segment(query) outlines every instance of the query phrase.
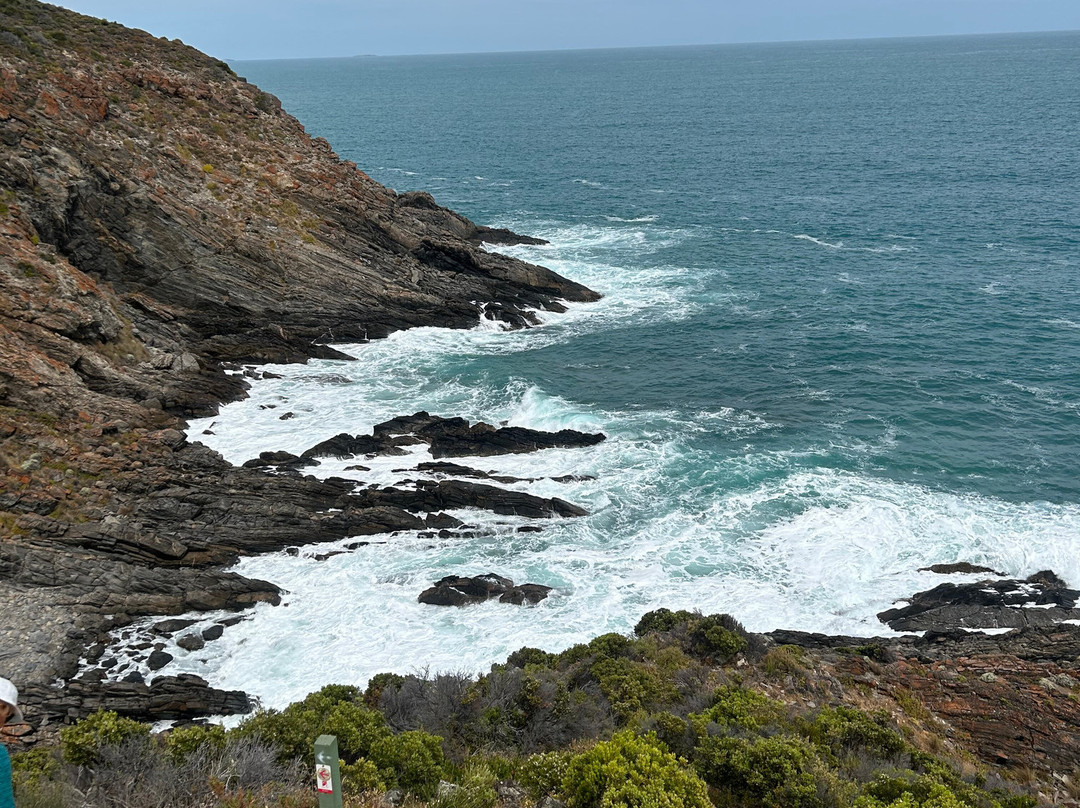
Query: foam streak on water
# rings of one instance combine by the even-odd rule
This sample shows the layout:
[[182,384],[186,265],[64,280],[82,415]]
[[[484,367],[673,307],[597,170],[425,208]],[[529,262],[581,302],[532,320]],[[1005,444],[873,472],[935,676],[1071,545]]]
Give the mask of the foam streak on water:
[[[673,267],[619,268],[596,259],[628,256],[612,244],[646,250],[688,235],[663,231],[645,238],[627,222],[619,232],[595,227],[535,228],[554,243],[544,248],[509,249],[605,291],[605,300],[546,317],[543,327],[526,331],[415,329],[366,345],[340,346],[357,360],[271,367],[281,378],[257,382],[247,400],[226,406],[218,416],[191,424],[190,434],[238,463],[267,450],[301,451],[336,432],[363,433],[382,420],[417,410],[543,429],[603,430],[611,439],[596,447],[487,458],[462,458],[456,462],[503,474],[537,479],[585,474],[596,479],[563,484],[547,479],[511,487],[577,502],[592,511],[587,518],[546,522],[541,534],[514,532],[525,520],[466,511],[455,514],[481,530],[476,538],[375,537],[367,546],[317,562],[313,556],[346,546],[350,540],[303,550],[298,558],[282,553],[242,560],[235,571],[277,583],[288,590],[282,607],[257,606],[252,617],[200,652],[169,648],[177,660],[162,673],[197,672],[217,686],[249,690],[278,707],[328,682],[363,683],[377,671],[481,671],[524,644],[557,651],[606,631],[628,632],[643,613],[659,606],[731,612],[753,630],[784,628],[864,635],[889,633],[874,616],[893,602],[943,580],[918,568],[959,559],[1022,575],[1050,566],[1069,580],[1080,580],[1080,508],[949,493],[823,465],[834,448],[746,451],[752,441],[779,428],[757,413],[732,408],[607,410],[553,395],[524,378],[477,371],[502,357],[519,357],[646,317],[662,325],[688,316],[702,287],[701,276]],[[553,596],[536,607],[519,608],[493,603],[461,610],[418,605],[416,595],[443,575],[490,572],[556,587]],[[418,449],[413,456],[360,460],[371,472],[347,471],[356,461],[325,460],[313,473],[387,484],[418,475],[404,470],[431,456]],[[846,447],[870,456],[888,450],[888,443]]]
[[[603,430],[611,439],[590,449],[460,461],[520,477],[592,475],[595,481],[520,483],[516,487],[590,508],[588,518],[547,522],[539,534],[517,533],[515,520],[465,512],[478,538],[433,540],[405,534],[318,562],[319,547],[243,561],[237,569],[289,589],[282,608],[262,607],[199,653],[178,652],[174,666],[282,704],[327,681],[361,682],[380,669],[481,669],[525,643],[555,650],[608,630],[627,631],[646,610],[661,606],[731,612],[755,630],[782,627],[857,634],[882,633],[875,613],[944,579],[917,568],[962,560],[1022,576],[1048,567],[1080,587],[1080,372],[1080,288],[1076,228],[1080,199],[1080,104],[1075,103],[1080,33],[1054,34],[641,50],[248,63],[242,69],[341,154],[398,191],[421,189],[480,223],[547,238],[551,245],[499,248],[597,288],[605,299],[545,317],[542,328],[506,333],[496,322],[465,332],[422,328],[367,345],[344,346],[357,360],[272,368],[284,378],[255,383],[250,396],[190,431],[237,463],[268,449],[298,452],[338,432],[361,433],[382,420],[417,411],[550,429]],[[533,609],[489,604],[459,611],[419,606],[416,594],[443,575],[491,572],[554,586],[557,594]],[[323,463],[315,473],[349,475],[348,464],[370,465],[367,481],[393,483],[420,457]]]

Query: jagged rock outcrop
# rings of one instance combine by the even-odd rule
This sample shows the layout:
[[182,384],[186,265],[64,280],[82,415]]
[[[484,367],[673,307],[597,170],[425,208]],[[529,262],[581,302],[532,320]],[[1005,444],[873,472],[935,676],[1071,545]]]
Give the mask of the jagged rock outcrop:
[[433,458],[500,455],[532,452],[549,448],[583,448],[604,442],[606,436],[600,433],[585,433],[571,429],[549,432],[521,427],[497,427],[481,422],[473,424],[463,418],[444,418],[421,411],[409,416],[401,416],[374,426],[371,435],[352,435],[342,433],[323,441],[303,452],[302,458],[335,457],[341,459],[362,455],[370,456],[404,454],[402,447],[426,442]]
[[[274,585],[220,572],[236,556],[358,535],[425,528],[431,520],[390,501],[350,502],[353,483],[300,477],[304,461],[274,454],[245,469],[233,468],[213,452],[184,442],[182,417],[213,413],[219,403],[243,396],[247,382],[238,361],[299,361],[311,357],[344,358],[327,343],[361,341],[416,325],[468,327],[485,315],[517,328],[535,321],[534,309],[564,310],[566,301],[595,301],[596,293],[540,267],[486,251],[478,245],[532,240],[476,225],[421,193],[398,194],[376,183],[282,110],[278,100],[237,76],[228,66],[187,46],[30,0],[11,0],[0,7],[0,301],[0,613],[0,663],[24,688],[71,676],[81,652],[138,616],[244,606],[280,597]],[[74,687],[63,706],[65,716],[94,709],[88,692]],[[492,494],[448,490],[448,500],[479,502]],[[536,508],[559,511],[555,501]]]
[[1080,592],[1071,589],[1051,571],[1042,571],[1024,580],[988,580],[967,584],[944,583],[930,590],[913,595],[908,605],[884,611],[877,616],[892,629],[900,631],[923,631],[955,628],[988,629],[1054,625],[1065,620],[1080,620],[1080,609],[1075,608]]

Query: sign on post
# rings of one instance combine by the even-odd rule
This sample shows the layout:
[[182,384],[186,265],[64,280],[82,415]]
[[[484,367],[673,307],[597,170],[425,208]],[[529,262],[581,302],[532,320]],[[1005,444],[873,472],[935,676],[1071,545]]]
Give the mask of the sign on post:
[[319,808],[342,808],[342,793],[337,740],[335,736],[327,735],[321,735],[315,740],[314,747],[316,788],[318,794]]

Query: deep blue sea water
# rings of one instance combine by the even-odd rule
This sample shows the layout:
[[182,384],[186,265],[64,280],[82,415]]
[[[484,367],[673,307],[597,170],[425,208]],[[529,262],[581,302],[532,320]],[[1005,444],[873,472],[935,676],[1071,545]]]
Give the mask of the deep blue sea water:
[[[474,540],[404,538],[323,562],[281,555],[243,562],[242,572],[274,579],[291,590],[289,608],[260,608],[254,620],[230,630],[214,660],[180,657],[178,666],[282,702],[332,679],[362,681],[379,669],[480,669],[525,643],[556,650],[608,630],[627,631],[644,611],[661,605],[731,612],[755,629],[785,627],[870,634],[884,630],[873,615],[894,600],[943,580],[917,569],[933,562],[971,561],[1020,575],[1050,566],[1080,586],[1080,33],[597,51],[240,63],[237,71],[281,98],[286,109],[374,178],[400,191],[420,188],[477,221],[548,238],[552,245],[505,250],[586,283],[607,296],[524,333],[419,331],[351,350],[359,361],[277,369],[286,378],[254,387],[251,399],[224,409],[208,442],[237,462],[268,449],[300,450],[338,431],[358,432],[385,418],[418,410],[544,427],[603,429],[612,439],[595,450],[476,460],[473,465],[531,476],[573,472],[596,475],[595,482],[533,484],[529,490],[582,502],[594,515],[522,535],[503,519],[480,519],[488,533]],[[491,571],[555,586],[558,595],[533,610],[491,606],[443,612],[415,604],[416,593],[444,574]],[[330,650],[331,665],[313,674],[302,658],[315,649]],[[269,402],[297,411],[297,418],[281,423]]]

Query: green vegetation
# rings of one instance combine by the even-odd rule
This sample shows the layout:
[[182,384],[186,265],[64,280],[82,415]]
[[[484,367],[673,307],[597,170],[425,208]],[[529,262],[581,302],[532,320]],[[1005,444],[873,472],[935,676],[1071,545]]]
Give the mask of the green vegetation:
[[112,711],[102,711],[60,731],[62,758],[67,762],[79,765],[90,765],[98,761],[101,750],[106,747],[117,746],[134,739],[149,735],[150,727],[132,719],[122,717]]
[[[524,647],[482,677],[379,674],[364,689],[332,684],[281,710],[259,710],[234,729],[191,725],[154,738],[145,725],[103,712],[62,730],[60,753],[42,749],[15,757],[19,805],[88,806],[147,804],[148,791],[113,793],[120,783],[154,783],[154,805],[269,805],[314,808],[310,784],[313,740],[320,734],[337,735],[347,805],[371,807],[387,789],[400,789],[413,807],[425,802],[432,808],[495,808],[505,781],[525,795],[525,808],[551,796],[578,808],[1030,808],[1035,799],[1002,788],[990,789],[980,776],[964,777],[952,763],[911,746],[885,712],[868,712],[844,705],[810,708],[787,704],[756,688],[746,677],[755,673],[766,688],[775,675],[810,674],[811,662],[793,647],[764,650],[731,617],[659,610],[643,617],[633,637],[609,633],[556,654]],[[85,783],[92,785],[76,803],[64,784]]]
[[615,735],[611,741],[599,743],[591,749],[577,756],[570,762],[562,783],[562,791],[570,808],[633,808],[646,806],[660,808],[707,808],[710,804],[705,783],[685,762],[677,759],[655,735],[639,736],[629,730]]

